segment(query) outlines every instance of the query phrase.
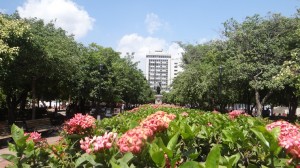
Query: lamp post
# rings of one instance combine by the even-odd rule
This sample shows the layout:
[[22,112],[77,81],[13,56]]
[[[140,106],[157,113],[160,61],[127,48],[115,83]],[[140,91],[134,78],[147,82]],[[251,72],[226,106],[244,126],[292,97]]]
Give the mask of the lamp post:
[[104,65],[100,63],[99,65],[100,77],[100,83],[99,96],[101,95],[101,76],[102,78],[101,73],[103,69]]
[[219,102],[220,112],[222,109],[221,110],[222,106],[222,74],[223,68],[221,64],[219,67],[219,83],[218,81],[219,86],[218,90],[219,98]]
[[[101,104],[101,97],[100,98],[101,94],[101,76],[102,78],[101,73],[102,72],[104,65],[103,64],[99,64],[100,78],[99,86],[100,84],[99,93],[99,99]],[[97,110],[97,120],[101,120],[100,113],[99,115],[99,110]],[[101,105],[100,106],[100,111],[101,109]]]

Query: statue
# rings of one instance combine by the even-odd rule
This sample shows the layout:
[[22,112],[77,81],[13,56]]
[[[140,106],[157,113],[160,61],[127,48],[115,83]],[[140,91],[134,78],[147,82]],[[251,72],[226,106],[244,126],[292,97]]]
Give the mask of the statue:
[[159,84],[156,88],[157,94],[160,94],[161,88],[161,82],[159,82]]

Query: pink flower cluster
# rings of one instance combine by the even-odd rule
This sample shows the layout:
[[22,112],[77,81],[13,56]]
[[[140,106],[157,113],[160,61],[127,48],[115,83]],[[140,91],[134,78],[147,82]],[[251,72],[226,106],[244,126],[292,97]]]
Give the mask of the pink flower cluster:
[[36,132],[32,132],[30,133],[24,133],[25,136],[29,135],[28,140],[27,138],[27,142],[29,140],[33,140],[33,142],[36,142],[34,143],[42,141],[42,138],[40,133]]
[[234,110],[228,113],[230,119],[234,119],[241,115],[248,116],[250,116],[248,114],[241,110]]
[[211,112],[214,114],[220,114],[220,112],[215,109]]
[[80,145],[81,149],[85,150],[87,154],[88,153],[89,154],[93,152],[95,153],[96,152],[103,151],[104,149],[108,149],[112,147],[113,143],[116,139],[117,137],[117,133],[109,132],[110,133],[104,132],[106,133],[102,136],[94,136],[93,138],[85,137],[85,139],[84,140],[80,140]]
[[280,134],[278,138],[279,144],[282,147],[286,149],[287,153],[289,153],[295,158],[300,158],[300,131],[298,127],[285,121],[277,121],[267,125],[266,127],[269,131],[276,127],[279,127],[280,129]]
[[80,113],[76,114],[75,115],[75,116],[65,123],[64,128],[64,129],[67,134],[84,134],[89,130],[87,129],[94,128],[96,126],[95,123],[96,119],[95,118],[91,116],[86,114],[87,115],[83,115]]
[[170,122],[176,118],[176,115],[172,114],[169,114],[163,111],[158,111],[155,113],[150,115],[140,123],[140,126],[144,128],[149,128],[155,133],[159,131],[164,130],[167,128],[168,128]]
[[128,111],[129,112],[134,113],[138,111],[139,110],[141,110],[137,107],[135,108],[134,108]]
[[159,111],[155,113],[150,115],[139,124],[141,125],[133,129],[129,130],[124,134],[122,135],[118,141],[118,145],[120,150],[122,153],[131,152],[136,154],[140,152],[142,148],[145,144],[147,140],[153,138],[154,134],[160,131],[164,130],[168,128],[170,122],[175,119],[176,115],[172,114],[166,114],[168,113],[161,111]]
[[186,117],[188,117],[189,114],[187,112],[183,112],[182,111],[181,116]]

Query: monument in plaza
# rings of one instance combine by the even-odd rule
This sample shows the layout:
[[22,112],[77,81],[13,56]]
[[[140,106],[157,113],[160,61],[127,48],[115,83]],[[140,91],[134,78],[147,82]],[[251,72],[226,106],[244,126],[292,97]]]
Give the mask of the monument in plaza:
[[155,104],[162,104],[162,101],[163,95],[160,94],[161,90],[161,83],[160,81],[157,87],[156,85],[156,90],[157,94],[155,96]]

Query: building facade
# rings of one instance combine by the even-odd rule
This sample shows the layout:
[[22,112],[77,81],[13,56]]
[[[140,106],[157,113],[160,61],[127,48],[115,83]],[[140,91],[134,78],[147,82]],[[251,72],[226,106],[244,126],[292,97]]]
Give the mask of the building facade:
[[165,91],[168,92],[170,88],[170,85],[175,77],[176,77],[181,70],[182,70],[180,66],[180,59],[172,59],[170,54],[165,53],[162,51],[155,51],[155,52],[147,54],[146,57],[146,71],[145,75],[148,82],[151,88],[155,91],[156,91],[157,86],[160,86],[161,90],[161,91]]

